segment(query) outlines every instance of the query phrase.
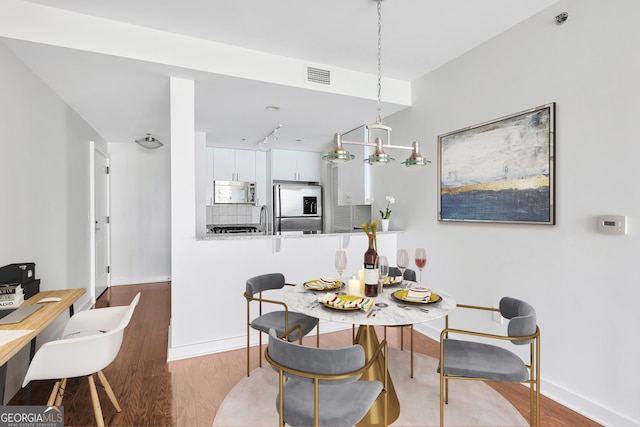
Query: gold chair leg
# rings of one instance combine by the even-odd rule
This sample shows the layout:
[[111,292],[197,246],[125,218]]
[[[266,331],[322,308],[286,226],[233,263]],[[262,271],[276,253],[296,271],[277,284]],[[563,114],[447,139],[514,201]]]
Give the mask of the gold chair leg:
[[103,387],[104,387],[105,391],[116,410],[117,412],[121,412],[121,408],[112,389],[103,372],[101,370],[97,372],[97,374]]
[[400,331],[401,331],[400,335],[401,351],[405,350],[404,349],[404,331],[404,327],[400,327]]
[[47,402],[47,406],[53,406],[56,400],[61,383],[58,380],[54,385],[48,401]]
[[319,343],[320,345],[319,338],[320,337],[319,324],[321,323],[317,322],[319,323],[316,326],[316,340],[317,348],[319,348]]
[[99,400],[95,383],[92,375],[89,375],[88,378],[91,398],[92,402],[97,425],[99,427],[104,427],[104,421]]
[[443,394],[444,390],[443,389],[444,385],[444,381],[442,377],[440,379],[440,400],[439,404],[440,410],[440,427],[444,427],[444,399]]
[[247,341],[246,345],[247,351],[246,349],[247,357],[247,376],[250,376],[250,325],[251,324],[247,323]]
[[260,331],[258,331],[259,337],[259,367],[262,367],[262,332]]
[[411,378],[415,377],[414,376],[414,337],[413,332],[414,334],[414,328],[413,324],[410,324],[410,334],[411,332],[410,339],[410,350],[411,354],[410,356],[411,360],[410,365],[411,363]]

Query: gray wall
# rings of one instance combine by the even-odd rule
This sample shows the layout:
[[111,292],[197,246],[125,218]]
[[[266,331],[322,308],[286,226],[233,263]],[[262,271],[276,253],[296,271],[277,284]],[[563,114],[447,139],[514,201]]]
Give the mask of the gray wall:
[[[636,264],[640,246],[640,203],[635,186],[640,180],[640,131],[638,127],[640,76],[640,2],[633,0],[571,0],[556,5],[413,83],[413,108],[385,121],[393,128],[395,142],[420,140],[425,154],[435,162],[418,172],[397,165],[374,170],[375,199],[383,200],[385,195],[396,196],[391,226],[409,230],[399,237],[398,247],[426,246],[429,260],[423,275],[428,284],[448,290],[459,302],[495,305],[503,294],[523,298],[536,306],[542,334],[542,392],[610,426],[640,426],[637,386],[640,374],[636,359],[640,349],[637,337],[640,324],[640,274]],[[556,226],[443,223],[437,221],[437,135],[500,117],[553,101],[557,102],[556,167]],[[629,216],[629,236],[600,235],[596,230],[596,216],[611,213]],[[473,325],[492,329],[496,326],[488,315],[477,319]],[[555,25],[554,16],[566,9],[570,19],[562,26]],[[422,329],[436,335],[441,325],[421,325]]]
[[146,283],[170,280],[171,275],[170,260],[171,235],[170,230],[170,205],[171,197],[169,187],[170,177],[170,148],[166,146],[153,150],[144,149],[132,141],[128,143],[109,143],[109,151],[111,163],[111,267],[111,285],[118,285],[136,283]]
[[[90,148],[89,141],[93,140],[106,151],[106,144],[80,117],[8,50],[4,44],[0,44],[0,149],[0,265],[24,262],[36,262],[36,276],[41,279],[41,289],[87,288],[86,298],[89,298],[90,270],[90,235],[93,229],[93,222],[89,217]],[[28,348],[9,361],[6,396],[8,400],[21,385],[28,363]],[[38,344],[59,336],[66,317],[62,317],[38,337]]]

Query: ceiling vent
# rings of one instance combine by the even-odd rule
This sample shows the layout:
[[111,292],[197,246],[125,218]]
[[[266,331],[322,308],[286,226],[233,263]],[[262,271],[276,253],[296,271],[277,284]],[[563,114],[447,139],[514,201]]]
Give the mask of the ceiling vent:
[[313,67],[307,67],[307,81],[321,84],[330,85],[330,71]]

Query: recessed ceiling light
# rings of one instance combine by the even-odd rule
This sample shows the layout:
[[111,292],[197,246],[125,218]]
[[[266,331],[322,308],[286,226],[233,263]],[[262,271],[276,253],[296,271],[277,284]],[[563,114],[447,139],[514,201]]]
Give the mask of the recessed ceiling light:
[[280,107],[272,105],[268,105],[267,107],[266,105],[266,109],[269,111],[277,111],[281,108]]
[[296,138],[295,141],[298,142],[303,142],[304,140],[304,138]]

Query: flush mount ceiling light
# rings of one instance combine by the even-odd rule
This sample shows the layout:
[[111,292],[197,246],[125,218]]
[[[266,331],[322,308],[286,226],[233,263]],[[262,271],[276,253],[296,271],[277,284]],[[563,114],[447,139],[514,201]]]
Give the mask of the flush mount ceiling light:
[[330,151],[321,158],[333,163],[349,161],[356,157],[343,148],[343,144],[370,146],[375,147],[375,151],[364,161],[370,164],[387,164],[394,159],[383,150],[386,148],[412,150],[410,157],[403,162],[406,166],[423,166],[430,162],[419,153],[419,144],[414,141],[412,147],[393,145],[391,143],[391,127],[382,124],[381,113],[381,37],[382,32],[381,23],[381,2],[384,0],[372,0],[377,2],[378,22],[377,59],[377,114],[375,123],[366,125],[368,141],[364,142],[343,140],[341,134],[338,133],[334,134],[333,145]]
[[278,140],[277,134],[282,125],[280,124],[279,124],[275,127],[268,133],[262,138],[257,141],[256,143],[258,146],[260,151],[264,151],[268,148],[267,146],[268,138],[273,135],[273,138],[274,142]]
[[145,137],[140,139],[136,139],[135,142],[141,146],[147,149],[156,149],[163,146],[164,144],[158,140],[153,137],[152,137],[150,133],[146,133]]

